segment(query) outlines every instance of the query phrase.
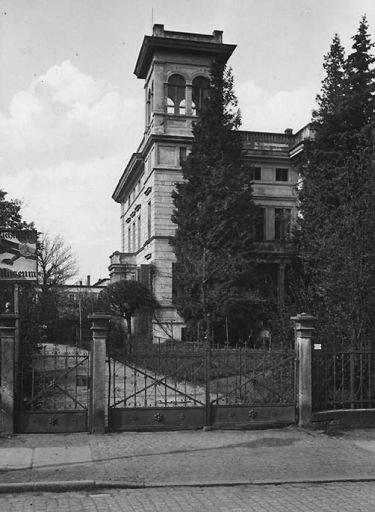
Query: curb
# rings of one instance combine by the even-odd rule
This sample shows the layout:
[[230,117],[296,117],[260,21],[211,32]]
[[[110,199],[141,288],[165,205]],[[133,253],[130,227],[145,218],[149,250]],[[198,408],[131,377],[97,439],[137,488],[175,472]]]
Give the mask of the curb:
[[202,488],[219,487],[262,486],[274,486],[306,484],[317,485],[337,483],[375,482],[375,475],[370,476],[352,477],[343,477],[298,479],[254,480],[223,481],[201,482],[171,482],[149,483],[140,483],[128,481],[106,481],[84,480],[31,482],[15,483],[6,483],[0,484],[0,494],[26,493],[39,492],[47,492],[56,493],[82,491],[92,491],[100,489],[143,489],[147,488],[151,489],[172,488],[187,488],[198,487]]

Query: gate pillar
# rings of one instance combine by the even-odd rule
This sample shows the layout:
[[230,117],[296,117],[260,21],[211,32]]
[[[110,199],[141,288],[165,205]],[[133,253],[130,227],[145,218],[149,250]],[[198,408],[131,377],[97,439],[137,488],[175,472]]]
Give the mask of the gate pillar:
[[316,318],[306,313],[302,313],[290,319],[294,322],[295,334],[295,347],[298,364],[297,365],[298,403],[299,427],[306,427],[310,425],[312,416],[312,337],[314,330],[313,324]]
[[91,433],[96,433],[101,434],[105,432],[105,419],[106,397],[106,342],[108,330],[108,323],[111,315],[97,313],[88,316],[92,323],[91,330],[92,330],[91,353],[91,383],[90,396],[89,419],[89,429]]
[[0,371],[0,433],[5,434],[13,434],[14,430],[14,404],[15,380],[14,375],[15,337],[17,314],[0,314],[0,362],[1,366]]

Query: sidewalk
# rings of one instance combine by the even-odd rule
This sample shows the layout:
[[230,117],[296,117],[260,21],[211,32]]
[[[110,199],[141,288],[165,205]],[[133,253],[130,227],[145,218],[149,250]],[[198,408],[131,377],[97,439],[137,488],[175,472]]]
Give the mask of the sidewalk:
[[375,430],[368,430],[348,432],[338,436],[329,436],[321,432],[305,431],[295,428],[255,431],[193,431],[134,433],[115,433],[102,435],[76,434],[19,435],[9,438],[0,438],[0,492],[8,492],[12,488],[19,490],[30,490],[27,483],[35,490],[46,490],[45,482],[53,482],[51,489],[72,489],[113,486],[121,487],[187,485],[201,486],[304,482],[321,482],[355,480],[375,480]]

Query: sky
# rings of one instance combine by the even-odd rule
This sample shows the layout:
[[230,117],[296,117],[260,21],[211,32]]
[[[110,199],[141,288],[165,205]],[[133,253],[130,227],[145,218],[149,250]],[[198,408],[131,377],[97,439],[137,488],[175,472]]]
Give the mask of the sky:
[[323,75],[322,62],[336,31],[349,52],[362,15],[366,14],[375,41],[375,0],[23,0],[0,0],[0,188],[8,192],[8,197],[23,200],[23,219],[35,222],[38,231],[48,232],[50,237],[61,235],[77,257],[81,279],[90,274],[92,281],[108,276],[109,255],[120,248],[120,206],[110,197],[132,153],[136,151],[143,134],[144,110],[143,81],[136,78],[133,73],[143,36],[152,34],[152,23],[161,23],[169,30],[211,34],[213,30],[223,30],[224,42],[238,45],[230,60],[235,80],[235,88],[242,114],[242,130],[283,131],[287,128],[297,130],[309,122]]

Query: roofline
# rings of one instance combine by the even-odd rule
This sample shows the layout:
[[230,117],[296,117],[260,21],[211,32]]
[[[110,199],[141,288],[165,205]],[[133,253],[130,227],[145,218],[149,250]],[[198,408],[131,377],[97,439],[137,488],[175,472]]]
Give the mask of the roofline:
[[217,58],[225,63],[232,54],[237,45],[202,41],[180,39],[171,37],[165,37],[145,36],[140,50],[134,71],[137,78],[145,79],[156,50],[167,50],[174,53],[207,54]]
[[143,158],[140,152],[136,152],[138,153],[133,153],[119,180],[113,193],[112,198],[117,202],[121,202],[121,193],[123,189],[124,184],[129,175],[132,171],[134,169],[141,163],[143,163]]

